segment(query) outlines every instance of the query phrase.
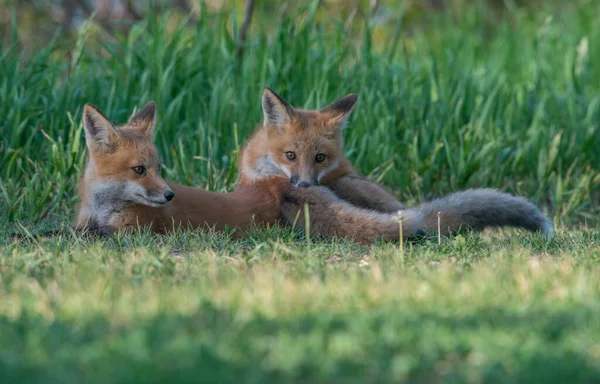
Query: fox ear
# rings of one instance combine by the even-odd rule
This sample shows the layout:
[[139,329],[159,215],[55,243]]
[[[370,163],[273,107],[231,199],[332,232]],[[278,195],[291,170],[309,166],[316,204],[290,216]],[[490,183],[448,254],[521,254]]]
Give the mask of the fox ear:
[[97,108],[90,104],[86,104],[84,107],[83,116],[83,122],[87,146],[91,149],[100,150],[104,152],[109,153],[113,151],[118,139],[119,134],[117,130],[114,126]]
[[262,98],[262,106],[264,117],[264,126],[278,127],[282,127],[293,120],[295,113],[294,108],[290,105],[272,90],[269,88],[265,88]]
[[325,107],[319,112],[329,116],[333,120],[332,123],[337,126],[342,126],[344,129],[349,115],[352,111],[357,100],[358,96],[355,94],[350,94]]
[[135,130],[145,135],[152,136],[154,131],[156,118],[156,104],[154,101],[150,101],[139,111],[135,114],[127,124],[127,128],[130,129]]

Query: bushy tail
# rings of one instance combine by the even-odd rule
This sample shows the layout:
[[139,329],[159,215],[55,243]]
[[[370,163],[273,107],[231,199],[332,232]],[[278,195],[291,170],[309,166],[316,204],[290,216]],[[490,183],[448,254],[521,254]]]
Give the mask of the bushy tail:
[[461,229],[469,229],[479,231],[489,227],[500,227],[509,226],[523,228],[533,232],[540,231],[545,238],[552,238],[554,233],[552,220],[547,217],[534,205],[526,199],[500,192],[494,189],[472,189],[455,193],[422,204],[413,209],[422,214],[423,222],[427,231],[431,233],[437,233],[438,223],[438,212],[440,212],[441,230],[442,235],[454,233]]
[[[284,222],[289,225],[295,224],[295,228],[303,229],[305,225],[304,205],[308,205],[310,229],[311,235],[329,237],[333,236],[351,238],[358,242],[368,244],[380,239],[387,241],[392,241],[400,239],[400,229],[399,220],[396,215],[383,213],[356,207],[338,197],[331,191],[324,187],[312,187],[308,188],[296,188],[287,193],[282,200],[280,208]],[[403,213],[402,228],[402,237],[407,238],[415,238],[425,235],[420,213],[415,210],[408,210]]]

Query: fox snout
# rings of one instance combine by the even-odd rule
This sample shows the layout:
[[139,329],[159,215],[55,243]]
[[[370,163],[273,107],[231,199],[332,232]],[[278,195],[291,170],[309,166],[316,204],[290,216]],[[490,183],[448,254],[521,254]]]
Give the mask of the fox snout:
[[174,198],[175,194],[168,186],[166,190],[156,191],[157,190],[148,191],[148,193],[147,194],[150,200],[154,200],[154,202],[161,204],[165,204],[170,201]]
[[314,179],[315,180],[300,180],[300,178],[296,176],[292,176],[290,179],[290,184],[294,187],[303,188],[307,188],[311,186],[314,186],[319,185],[318,180]]
[[149,188],[139,188],[141,189],[134,188],[134,197],[132,200],[136,201],[141,204],[153,207],[159,207],[164,205],[171,201],[175,196],[175,194],[171,188],[165,184],[164,186],[156,186]]

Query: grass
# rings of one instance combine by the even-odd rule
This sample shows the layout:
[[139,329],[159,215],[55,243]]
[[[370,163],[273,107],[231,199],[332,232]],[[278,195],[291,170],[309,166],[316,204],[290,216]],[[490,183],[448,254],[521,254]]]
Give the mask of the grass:
[[3,246],[0,315],[0,371],[13,382],[153,382],[176,381],[235,382],[287,382],[466,382],[470,383],[593,382],[600,380],[597,318],[600,313],[598,266],[600,238],[597,231],[560,233],[558,239],[548,244],[539,238],[472,236],[455,238],[439,246],[434,242],[406,247],[402,264],[396,245],[357,246],[346,242],[318,241],[309,246],[300,242],[281,241],[288,234],[259,234],[239,243],[212,234],[184,233],[167,237],[154,237],[144,234],[95,241],[64,239],[41,240],[36,244],[12,244]]
[[[223,191],[235,187],[238,147],[261,120],[260,95],[267,84],[295,105],[318,108],[350,92],[359,93],[359,101],[346,132],[346,153],[361,171],[397,190],[400,200],[415,201],[473,186],[495,187],[529,197],[547,207],[559,222],[597,221],[600,169],[598,120],[600,116],[600,55],[593,43],[600,35],[600,26],[593,22],[598,6],[592,3],[551,17],[541,11],[535,17],[515,12],[513,22],[500,23],[489,37],[476,11],[432,21],[438,28],[415,32],[414,38],[376,40],[381,31],[367,23],[358,41],[335,20],[314,21],[312,8],[292,19],[278,20],[274,32],[272,23],[255,25],[242,64],[237,58],[237,46],[228,27],[239,24],[226,13],[200,19],[192,28],[165,15],[149,15],[146,21],[134,25],[127,36],[109,37],[87,24],[82,27],[76,41],[55,40],[41,47],[20,50],[14,42],[3,45],[0,66],[2,149],[0,156],[0,190],[5,197],[0,205],[12,221],[35,217],[62,219],[74,206],[76,181],[85,157],[80,120],[83,103],[94,103],[116,122],[124,122],[135,108],[152,99],[158,102],[160,120],[157,141],[167,167],[166,176],[174,181]],[[353,25],[365,22],[357,15]]]
[[[598,206],[600,193],[600,52],[592,42],[600,40],[600,26],[594,22],[600,3],[592,1],[558,11],[540,9],[534,13],[511,11],[506,19],[491,27],[477,7],[455,14],[434,15],[408,37],[357,16],[351,20],[324,18],[312,4],[293,18],[283,16],[253,26],[242,63],[237,59],[236,12],[203,16],[192,26],[170,15],[149,15],[126,34],[106,35],[92,23],[84,24],[73,41],[61,35],[38,47],[21,47],[16,27],[1,40],[0,55],[0,374],[13,382],[161,382],[165,381],[248,382],[600,382],[597,317],[600,311]],[[507,236],[473,235],[404,246],[402,258],[396,244],[356,245],[343,240],[303,239],[281,227],[257,232],[243,241],[232,241],[222,234],[189,231],[163,237],[142,233],[95,240],[64,237],[14,242],[6,235],[15,230],[36,231],[70,224],[76,200],[76,183],[86,156],[80,120],[83,103],[94,103],[116,122],[125,122],[133,109],[153,98],[159,105],[158,143],[168,179],[213,190],[234,189],[239,146],[261,119],[260,97],[264,86],[271,86],[296,106],[319,107],[353,91],[360,97],[346,133],[346,153],[363,173],[395,190],[399,198],[410,203],[468,187],[494,187],[531,198],[553,216],[560,231],[552,242],[510,231]]]

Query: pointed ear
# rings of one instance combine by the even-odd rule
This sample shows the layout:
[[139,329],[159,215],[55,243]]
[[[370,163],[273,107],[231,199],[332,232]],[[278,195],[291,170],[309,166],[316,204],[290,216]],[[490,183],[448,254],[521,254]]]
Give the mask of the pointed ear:
[[86,104],[84,107],[83,116],[83,122],[87,146],[91,150],[99,150],[108,153],[112,152],[118,140],[119,133],[114,126],[97,108],[90,104]]
[[329,115],[331,119],[333,119],[332,123],[340,126],[345,127],[349,114],[351,113],[356,102],[358,97],[356,94],[350,94],[336,101],[330,105],[322,109],[320,112],[326,115]]
[[127,124],[127,128],[130,129],[135,130],[143,134],[148,136],[152,136],[154,131],[156,118],[156,104],[154,101],[150,101],[139,111],[135,114]]
[[293,120],[295,113],[294,108],[290,105],[272,90],[269,88],[265,88],[262,98],[262,106],[264,117],[264,126],[278,127],[282,127]]

